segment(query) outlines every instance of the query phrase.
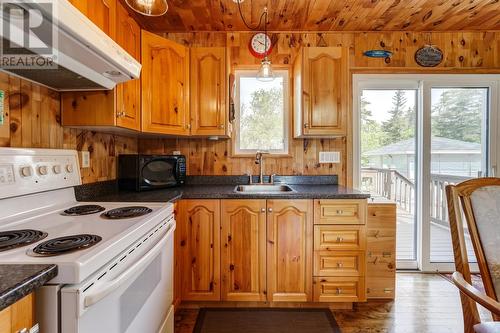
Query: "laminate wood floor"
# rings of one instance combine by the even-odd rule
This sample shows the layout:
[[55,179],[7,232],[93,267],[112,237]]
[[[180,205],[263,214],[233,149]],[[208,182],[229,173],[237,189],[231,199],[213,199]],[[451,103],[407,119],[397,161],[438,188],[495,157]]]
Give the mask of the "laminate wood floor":
[[[357,304],[353,310],[335,310],[333,313],[343,333],[379,333],[383,332],[406,333],[458,333],[463,332],[463,325],[459,293],[455,286],[438,274],[402,273],[397,273],[396,292],[396,299],[392,301],[373,301]],[[175,333],[191,333],[196,321],[198,310],[190,309],[180,309],[177,313],[175,319]],[[486,320],[492,320],[487,311],[481,311],[481,316]]]

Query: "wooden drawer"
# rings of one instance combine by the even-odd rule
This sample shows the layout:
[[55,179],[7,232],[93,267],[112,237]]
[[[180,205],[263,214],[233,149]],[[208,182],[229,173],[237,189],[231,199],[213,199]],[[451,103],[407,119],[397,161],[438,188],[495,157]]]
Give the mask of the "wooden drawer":
[[313,281],[313,296],[315,302],[357,302],[366,300],[366,296],[364,282],[364,277],[316,277]]
[[394,299],[395,295],[395,278],[379,277],[370,277],[372,278],[367,278],[366,283],[367,288],[366,293],[366,297],[370,299],[374,298],[383,299]]
[[315,251],[314,256],[314,276],[319,276],[323,277],[330,276],[365,276],[365,251],[338,251],[334,252],[328,251]]
[[353,250],[364,250],[366,242],[365,239],[365,226],[348,226],[326,225],[316,225],[314,228],[314,249],[317,251]]
[[396,261],[395,257],[394,252],[373,252],[368,250],[366,254],[366,268],[367,276],[374,277],[390,277],[395,278]]
[[314,203],[315,208],[314,217],[314,224],[366,224],[366,212],[367,202],[365,199],[361,200],[353,200],[331,199],[329,200],[315,200]]

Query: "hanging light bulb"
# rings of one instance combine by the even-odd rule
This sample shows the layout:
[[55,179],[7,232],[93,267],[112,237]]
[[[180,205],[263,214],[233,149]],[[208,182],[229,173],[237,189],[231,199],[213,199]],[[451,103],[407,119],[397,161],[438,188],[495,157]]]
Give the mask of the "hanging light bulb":
[[261,66],[257,75],[257,80],[264,82],[269,82],[274,80],[274,74],[272,69],[271,62],[266,56],[261,62]]
[[161,16],[165,14],[168,9],[168,5],[166,0],[126,0],[127,5],[135,11],[142,15],[149,16]]

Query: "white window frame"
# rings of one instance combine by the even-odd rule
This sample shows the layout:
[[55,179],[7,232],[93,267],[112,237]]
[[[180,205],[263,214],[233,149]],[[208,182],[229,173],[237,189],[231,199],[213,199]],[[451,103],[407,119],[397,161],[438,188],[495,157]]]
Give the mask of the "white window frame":
[[[465,87],[478,87],[489,88],[489,136],[488,140],[489,156],[489,164],[487,168],[490,175],[498,177],[500,161],[500,110],[500,75],[492,74],[353,74],[353,184],[355,188],[359,188],[360,180],[360,123],[359,104],[360,92],[368,87],[374,89],[419,89],[419,95],[417,99],[418,109],[418,117],[417,150],[420,157],[418,175],[417,187],[419,187],[420,196],[417,200],[417,258],[416,262],[408,261],[397,261],[397,269],[419,269],[425,272],[443,271],[455,271],[454,263],[438,263],[430,261],[430,216],[429,205],[421,203],[427,203],[430,199],[428,191],[422,189],[423,183],[430,184],[430,165],[431,161],[430,150],[422,151],[422,147],[430,144],[431,120],[430,116],[431,104],[431,88],[442,87],[456,88]],[[471,270],[477,270],[477,264],[471,264]]]
[[[285,69],[273,69],[274,76],[283,78],[283,105],[284,145],[282,150],[264,150],[273,156],[289,156],[290,138],[290,118],[291,120],[290,111],[290,100],[289,71]],[[235,71],[235,92],[234,96],[235,112],[235,137],[233,141],[233,156],[252,156],[256,154],[259,149],[240,149],[239,145],[240,139],[240,88],[239,86],[241,77],[257,77],[257,70],[237,69]]]

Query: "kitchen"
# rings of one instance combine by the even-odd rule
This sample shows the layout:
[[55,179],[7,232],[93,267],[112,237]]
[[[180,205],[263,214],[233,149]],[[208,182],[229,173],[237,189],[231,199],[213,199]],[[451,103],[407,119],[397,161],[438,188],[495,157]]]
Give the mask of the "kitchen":
[[[440,192],[418,185],[435,176],[432,138],[436,129],[433,97],[477,89],[477,115],[468,123],[480,125],[464,132],[478,131],[481,160],[462,180],[483,176],[495,176],[498,154],[498,91],[500,63],[499,4],[480,0],[474,8],[427,0],[418,6],[357,1],[350,4],[327,0],[270,2],[244,0],[204,1],[80,0],[36,1],[2,1],[4,26],[3,39],[22,45],[23,30],[13,23],[19,10],[52,19],[48,25],[54,36],[48,57],[54,57],[56,68],[22,68],[3,63],[0,83],[0,177],[3,186],[0,196],[0,332],[276,332],[284,329],[293,332],[425,332],[474,332],[462,312],[460,294],[449,274],[457,270],[452,260],[432,262],[434,235],[441,235],[448,256],[453,256],[450,222],[444,213],[438,222],[436,211],[447,211],[445,185],[459,183],[457,173],[442,183]],[[388,139],[396,102],[405,106],[416,139],[406,172],[382,153],[406,138],[407,129]],[[385,100],[387,91],[403,92],[400,101]],[[453,137],[445,143],[463,146],[468,138]],[[445,299],[446,307],[437,318],[431,314]],[[480,311],[482,321],[498,320],[498,308],[491,318]],[[471,270],[483,272],[484,267],[471,262]],[[366,134],[386,133],[372,141]],[[376,115],[365,121],[366,109]],[[486,294],[496,300],[485,282]],[[368,166],[367,152],[375,156]],[[376,117],[384,118],[379,129]]]

